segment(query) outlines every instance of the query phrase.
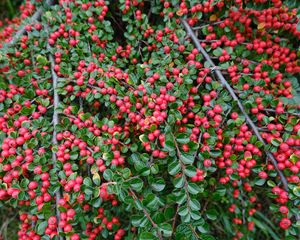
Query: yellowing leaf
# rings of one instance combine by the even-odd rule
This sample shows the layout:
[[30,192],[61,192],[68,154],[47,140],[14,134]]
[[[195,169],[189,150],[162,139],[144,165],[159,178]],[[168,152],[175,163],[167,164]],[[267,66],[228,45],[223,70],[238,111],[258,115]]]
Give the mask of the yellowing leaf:
[[143,134],[139,136],[140,141],[142,142],[146,142],[147,140],[146,136],[147,135]]
[[258,30],[260,30],[264,29],[265,25],[265,23],[259,23],[257,27]]
[[101,181],[100,175],[97,173],[93,174],[93,177],[92,178],[94,183],[98,186],[100,185]]
[[217,16],[214,14],[212,15],[211,15],[209,20],[212,21],[216,21],[217,20]]
[[97,217],[96,217],[93,219],[94,223],[98,224],[101,223],[101,218]]
[[176,13],[178,16],[182,16],[183,15],[183,11],[181,9],[176,12]]
[[299,157],[295,154],[293,153],[290,157],[291,163],[292,161],[294,165],[299,159]]
[[91,168],[91,170],[90,170],[92,174],[94,174],[98,172],[99,171],[97,166],[95,165],[94,164]]
[[70,199],[70,195],[66,193],[62,195],[65,196],[63,198],[68,202]]

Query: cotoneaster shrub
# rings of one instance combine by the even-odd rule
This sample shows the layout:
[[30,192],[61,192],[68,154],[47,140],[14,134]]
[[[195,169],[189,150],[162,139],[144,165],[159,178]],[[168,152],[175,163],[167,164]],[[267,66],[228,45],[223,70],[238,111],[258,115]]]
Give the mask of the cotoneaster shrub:
[[[297,6],[293,1],[267,0],[203,1],[157,1],[126,0],[114,1],[61,0],[57,2],[27,1],[21,8],[20,16],[3,25],[0,35],[1,43],[0,62],[0,138],[1,146],[0,169],[0,206],[9,206],[19,211],[18,239],[26,240],[53,239],[103,239],[126,240],[174,239],[178,240],[205,239],[298,239],[300,222],[299,215],[300,197],[299,174],[300,165],[299,78],[299,33]],[[247,124],[245,116],[214,73],[216,69],[220,69],[266,143],[266,148]],[[186,20],[217,67],[213,69],[195,47],[181,24],[181,18]],[[269,150],[276,160],[277,169],[266,154]],[[38,11],[43,11],[41,19],[31,17]],[[24,28],[26,32],[15,38],[17,30]]]

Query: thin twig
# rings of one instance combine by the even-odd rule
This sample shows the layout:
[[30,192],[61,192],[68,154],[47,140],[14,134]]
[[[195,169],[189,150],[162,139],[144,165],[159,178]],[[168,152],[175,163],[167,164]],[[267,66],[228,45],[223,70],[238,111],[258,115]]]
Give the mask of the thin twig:
[[100,188],[104,186],[113,185],[117,185],[117,182],[107,182],[102,184],[101,184]]
[[[191,210],[190,207],[190,195],[188,189],[188,181],[186,177],[184,172],[186,168],[185,164],[182,162],[181,157],[181,153],[178,145],[176,141],[176,137],[174,135],[172,131],[170,132],[173,137],[176,150],[178,159],[182,170],[182,175],[184,182],[184,189],[186,194],[187,200],[187,207],[190,213]],[[169,126],[167,122],[165,120],[165,123]]]
[[200,237],[195,230],[193,226],[189,224],[189,227],[192,231],[195,237],[197,237],[197,239],[200,239]]
[[[281,112],[284,114],[288,114],[298,117],[300,117],[300,113],[294,113],[283,111],[285,112]],[[263,111],[267,112],[276,113],[276,110],[272,109],[263,109]]]
[[230,110],[229,108],[223,119],[221,123],[219,128],[217,129],[222,128],[226,121],[229,114],[231,113],[232,109],[231,107]]
[[153,7],[154,3],[153,5],[154,1],[151,1],[150,3],[151,5],[148,12],[147,16],[148,20],[148,24],[150,21],[150,19],[152,12]]
[[65,116],[69,118],[76,119],[77,119],[75,116],[63,113],[58,113]]
[[206,211],[206,207],[207,207],[210,200],[210,197],[208,197],[208,199],[207,197],[203,207],[201,211],[201,215]]
[[[163,240],[163,237],[161,233],[158,228],[157,224],[155,223],[146,209],[142,206],[143,210],[144,213],[146,217],[150,222],[153,227],[154,228],[158,230],[156,230],[158,237],[159,240]],[[129,189],[129,190],[133,197],[136,202],[139,201],[139,200],[134,191],[130,188]]]
[[193,27],[193,30],[197,30],[213,25],[217,25],[224,22],[224,19],[223,21],[213,22],[209,24],[199,26]]
[[269,133],[275,132],[284,133],[287,131],[282,131],[274,129],[275,130],[270,130],[265,127],[258,127],[258,130],[264,132],[271,132]]
[[198,153],[199,148],[200,150],[200,145],[202,138],[202,132],[200,132],[198,139],[198,143],[199,147],[197,151],[196,151],[194,155],[194,159],[195,159]]
[[172,235],[170,236],[170,240],[171,240],[175,232],[176,222],[178,214],[179,209],[179,205],[177,205],[177,206],[174,218],[172,225]]
[[113,15],[110,16],[112,19],[116,24],[121,31],[122,32],[124,32],[124,29],[114,17]]
[[239,62],[245,61],[249,61],[248,62],[256,65],[261,64],[259,62],[247,59],[243,58],[237,57],[235,60]]

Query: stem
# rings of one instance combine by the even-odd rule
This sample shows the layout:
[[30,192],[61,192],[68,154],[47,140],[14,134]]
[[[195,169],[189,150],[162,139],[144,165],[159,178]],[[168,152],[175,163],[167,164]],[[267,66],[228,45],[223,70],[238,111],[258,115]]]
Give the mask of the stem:
[[178,204],[177,206],[174,218],[172,225],[172,234],[170,238],[170,240],[171,240],[175,232],[176,222],[178,214],[179,206]]
[[217,21],[219,22],[215,22],[208,24],[199,26],[193,27],[193,30],[198,30],[208,26],[215,25],[217,25],[224,22],[225,21]]
[[[178,159],[182,170],[182,174],[184,181],[184,189],[186,194],[187,200],[187,207],[189,211],[190,212],[191,212],[190,205],[190,197],[188,189],[188,181],[185,175],[184,170],[186,169],[185,165],[181,160],[181,153],[178,145],[176,141],[176,137],[174,135],[172,131],[170,132],[173,137],[176,149]],[[169,126],[170,126],[166,121],[164,122]],[[200,136],[198,140],[201,139]]]
[[[59,106],[59,96],[57,90],[58,77],[54,69],[55,63],[52,55],[50,51],[51,48],[49,44],[47,44],[47,48],[49,52],[49,60],[51,64],[51,72],[53,84],[53,96],[54,100],[53,107],[53,115],[52,119],[53,128],[52,143],[52,147],[58,144],[56,136],[57,135],[56,128],[59,122],[58,112],[57,110]],[[57,221],[59,224],[60,220],[60,212],[58,208],[59,202],[61,198],[60,187],[55,194],[56,198],[56,204],[55,202],[56,211],[56,215]],[[56,166],[57,168],[57,160],[56,153],[52,151],[52,159],[54,170],[55,168],[57,172]],[[61,231],[62,233],[62,229],[58,226],[58,235],[59,239],[62,240],[65,238],[59,235]]]
[[[200,146],[202,139],[202,133],[201,131],[198,138],[198,142],[199,148],[200,150]],[[198,153],[198,150],[197,150],[194,155],[194,158],[196,158]]]
[[[24,25],[22,28],[18,30],[14,36],[5,46],[6,48],[10,47],[15,44],[22,35],[26,32],[25,27]],[[43,8],[41,7],[34,13],[29,21],[29,23],[33,23],[35,21],[39,20],[41,17],[43,12]],[[49,6],[55,5],[54,4],[54,0],[46,0],[46,4]],[[7,2],[10,2],[10,0],[7,0]]]
[[285,133],[285,131],[275,130],[271,131],[273,130],[269,130],[265,127],[258,127],[258,130],[262,132],[269,132],[270,133],[274,132]]
[[[300,113],[292,113],[284,111],[283,114],[288,114],[298,117],[300,117]],[[276,110],[272,109],[264,109],[263,111],[267,112],[276,113]]]
[[259,62],[247,59],[243,58],[237,57],[235,60],[239,62],[242,62],[243,60],[247,60],[248,62],[256,65],[261,64]]
[[189,226],[192,231],[194,235],[197,239],[200,239],[200,237],[197,233],[192,225],[189,225]]
[[[200,52],[213,69],[215,73],[217,78],[221,81],[222,85],[226,88],[232,97],[234,101],[238,104],[238,106],[245,117],[246,121],[250,126],[260,142],[265,146],[267,146],[267,145],[262,137],[259,132],[258,129],[249,116],[246,112],[243,105],[240,101],[239,99],[232,88],[224,77],[221,72],[201,45],[198,40],[193,31],[186,21],[182,19],[181,21],[183,24],[188,34],[191,38],[199,52]],[[268,157],[278,173],[282,182],[284,188],[288,193],[288,184],[287,180],[280,169],[278,168],[276,159],[275,158],[272,153],[266,150],[265,151],[265,152]]]
[[76,119],[77,119],[75,116],[62,113],[59,113],[69,118]]
[[148,20],[149,23],[150,21],[150,19],[153,7],[155,6],[153,6],[154,4],[153,3],[155,2],[151,1],[150,3],[151,5],[148,12],[147,16]]
[[[156,228],[157,230],[156,230],[158,237],[159,240],[163,240],[162,234],[161,233],[158,229],[158,227],[157,225],[153,220],[150,215],[147,211],[143,206],[142,204],[143,210],[143,211],[146,217],[150,222],[152,224],[153,228]],[[139,201],[138,197],[137,196],[134,191],[130,188],[129,189],[129,190],[133,197],[135,201]]]
[[101,184],[100,188],[104,186],[113,185],[117,185],[117,182],[107,182],[102,184]]

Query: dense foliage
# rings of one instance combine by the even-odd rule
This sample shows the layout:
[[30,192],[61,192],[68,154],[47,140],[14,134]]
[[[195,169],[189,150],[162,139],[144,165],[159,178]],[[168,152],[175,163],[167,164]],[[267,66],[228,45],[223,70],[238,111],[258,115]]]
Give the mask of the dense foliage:
[[[178,240],[205,239],[298,239],[300,232],[300,178],[300,128],[299,45],[300,35],[296,1],[264,0],[211,0],[205,1],[151,0],[90,1],[86,0],[32,1],[26,0],[18,17],[3,25],[0,36],[0,205],[19,210],[18,239],[71,239],[103,239],[126,240],[174,239]],[[185,19],[216,66],[212,67],[195,46],[181,23]],[[233,100],[232,95],[221,83],[216,70],[221,72],[238,99]],[[248,115],[256,127],[249,127]],[[42,17],[31,17],[38,12]],[[240,103],[247,112],[242,113]],[[20,28],[26,31],[15,34]]]

